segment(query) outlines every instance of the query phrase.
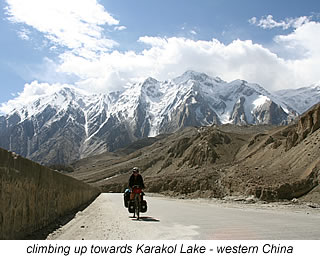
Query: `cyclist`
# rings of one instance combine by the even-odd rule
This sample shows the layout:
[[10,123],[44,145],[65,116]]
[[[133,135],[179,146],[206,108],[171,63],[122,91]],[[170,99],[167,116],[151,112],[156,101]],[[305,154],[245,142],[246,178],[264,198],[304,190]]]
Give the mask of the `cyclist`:
[[132,188],[135,186],[137,186],[143,189],[145,188],[143,179],[139,171],[138,167],[134,167],[132,170],[132,174],[129,179],[129,186],[131,190],[130,196],[130,200],[133,200],[134,198],[134,193],[132,192]]

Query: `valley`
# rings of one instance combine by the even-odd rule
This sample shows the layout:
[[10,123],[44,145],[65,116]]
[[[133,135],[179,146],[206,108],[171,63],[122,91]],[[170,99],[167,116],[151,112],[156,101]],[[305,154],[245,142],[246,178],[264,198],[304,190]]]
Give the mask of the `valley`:
[[159,192],[169,195],[184,197],[222,198],[228,196],[246,196],[267,201],[290,200],[298,198],[313,203],[320,203],[319,197],[320,135],[320,105],[317,105],[303,115],[297,123],[287,126],[272,126],[268,125],[248,126],[239,126],[229,125],[201,127],[190,127],[174,133],[150,139],[144,139],[134,143],[126,148],[113,153],[109,152],[81,160],[73,164],[74,172],[68,173],[73,177],[101,188],[103,192],[123,192],[126,187],[132,168],[136,166],[140,168],[146,184],[146,190],[150,192]]

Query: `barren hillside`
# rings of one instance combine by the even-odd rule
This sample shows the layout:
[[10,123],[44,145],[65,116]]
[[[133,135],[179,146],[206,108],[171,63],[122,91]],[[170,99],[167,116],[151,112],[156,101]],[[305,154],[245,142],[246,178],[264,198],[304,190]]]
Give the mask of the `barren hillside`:
[[191,127],[175,133],[142,140],[114,153],[106,153],[93,157],[84,159],[74,164],[75,171],[70,175],[100,187],[105,191],[120,192],[126,187],[131,169],[135,166],[140,167],[149,192],[162,192],[175,195],[181,194],[200,197],[222,197],[230,195],[253,195],[257,198],[270,201],[281,199],[291,199],[300,197],[307,194],[303,199],[315,202],[320,202],[317,190],[319,189],[320,148],[320,103],[301,116],[297,123],[287,126],[276,127],[267,125],[253,126],[239,126],[231,125],[200,127]]

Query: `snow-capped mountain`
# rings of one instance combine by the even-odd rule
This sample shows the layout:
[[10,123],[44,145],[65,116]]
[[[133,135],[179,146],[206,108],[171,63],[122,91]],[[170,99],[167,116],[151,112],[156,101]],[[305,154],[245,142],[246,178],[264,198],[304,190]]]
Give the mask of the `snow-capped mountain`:
[[306,111],[311,107],[316,104],[320,102],[320,81],[319,83],[311,85],[312,86],[295,89],[290,89],[282,90],[275,92],[276,95],[287,104],[291,106],[293,108],[300,114],[304,113]]
[[236,80],[228,83],[218,78],[212,78],[205,74],[192,71],[188,71],[179,77],[162,82],[149,78],[142,82],[134,84],[121,92],[116,92],[105,95],[93,95],[71,87],[66,87],[59,89],[52,95],[43,96],[35,101],[24,104],[14,110],[8,115],[0,117],[0,146],[6,149],[14,151],[26,157],[46,164],[61,163],[67,163],[77,159],[106,151],[112,151],[125,146],[138,139],[163,133],[172,132],[187,126],[199,126],[215,124],[286,124],[299,114],[279,98],[268,92],[258,85],[241,80]]

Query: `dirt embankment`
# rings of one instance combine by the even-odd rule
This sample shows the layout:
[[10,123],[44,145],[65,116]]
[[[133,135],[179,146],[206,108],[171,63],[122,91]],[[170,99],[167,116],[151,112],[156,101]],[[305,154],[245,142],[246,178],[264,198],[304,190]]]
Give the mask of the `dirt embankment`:
[[[223,180],[225,185],[230,187],[229,190],[253,195],[261,199],[271,201],[273,200],[298,198],[311,192],[306,200],[314,202],[320,203],[320,197],[317,192],[320,180],[320,105],[318,104],[301,116],[299,120],[296,124],[284,127],[277,128],[271,131],[255,135],[248,144],[242,147],[238,154],[234,165],[230,166],[228,173]],[[315,194],[312,197],[311,193]]]
[[43,228],[57,219],[65,215],[96,197],[100,193],[99,189],[94,188],[89,185],[72,178],[56,172],[29,160],[23,158],[13,153],[0,149],[0,239],[21,239],[34,232]]

